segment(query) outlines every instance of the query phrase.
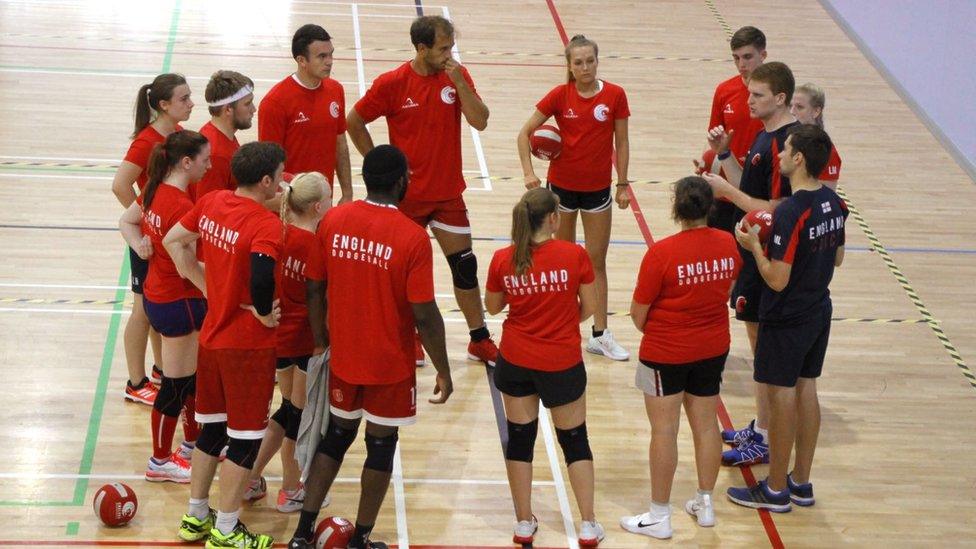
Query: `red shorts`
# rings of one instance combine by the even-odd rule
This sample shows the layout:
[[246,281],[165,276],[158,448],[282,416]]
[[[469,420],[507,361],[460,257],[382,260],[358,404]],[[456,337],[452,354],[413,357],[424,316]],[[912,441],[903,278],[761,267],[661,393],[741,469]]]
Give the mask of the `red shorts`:
[[468,219],[467,210],[463,197],[459,196],[458,198],[442,201],[431,201],[405,200],[399,203],[398,209],[422,227],[431,227],[458,234],[471,234],[470,223]]
[[416,373],[396,383],[381,385],[359,385],[351,384],[338,377],[330,370],[329,381],[330,408],[332,413],[339,417],[347,419],[358,419],[365,416],[366,420],[377,425],[390,426],[400,426],[411,425],[416,422]]
[[200,423],[227,422],[227,435],[232,438],[254,440],[262,438],[267,425],[275,385],[276,355],[274,348],[254,350],[250,349],[230,349],[212,350],[199,346],[198,363],[196,378],[196,421]]

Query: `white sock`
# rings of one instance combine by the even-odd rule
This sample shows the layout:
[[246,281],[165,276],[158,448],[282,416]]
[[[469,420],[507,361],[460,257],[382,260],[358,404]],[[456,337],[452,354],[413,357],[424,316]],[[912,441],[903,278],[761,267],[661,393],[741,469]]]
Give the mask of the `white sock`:
[[700,497],[697,499],[701,499],[702,496],[707,496],[711,497],[712,493],[712,491],[710,490],[706,490],[698,489],[696,494]]
[[759,428],[757,423],[757,425],[753,429],[755,433],[759,434],[762,438],[762,442],[769,444],[768,443],[768,429]]
[[215,525],[220,532],[224,535],[229,535],[235,528],[239,520],[240,512],[240,507],[235,512],[227,513],[218,510],[217,517]]
[[209,513],[209,498],[195,499],[197,498],[189,498],[189,507],[188,514],[200,520],[205,520]]
[[671,508],[669,503],[660,504],[652,500],[650,506],[650,512],[652,516],[659,517],[667,517],[671,515]]

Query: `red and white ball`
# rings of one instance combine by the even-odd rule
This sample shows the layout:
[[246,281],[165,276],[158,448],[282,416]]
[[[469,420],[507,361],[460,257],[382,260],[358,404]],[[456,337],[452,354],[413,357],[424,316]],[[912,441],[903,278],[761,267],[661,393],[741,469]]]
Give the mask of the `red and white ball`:
[[764,210],[754,210],[745,215],[739,223],[739,230],[743,232],[748,232],[752,226],[759,226],[759,231],[758,236],[761,243],[765,243],[768,239],[772,231],[773,217],[771,212]]
[[341,517],[334,517],[330,516],[322,520],[317,526],[313,540],[317,549],[345,549],[355,531],[354,525],[347,520]]
[[702,154],[699,162],[699,166],[696,172],[696,175],[700,175],[706,172],[709,172],[716,175],[720,174],[721,168],[721,161],[719,161],[715,152],[710,149],[706,149]]
[[560,156],[562,145],[560,132],[557,126],[546,124],[540,126],[534,131],[530,137],[530,147],[532,155],[542,160],[550,161]]
[[96,492],[93,502],[93,508],[95,513],[104,524],[111,527],[123,526],[132,520],[136,514],[138,507],[138,501],[135,493],[128,485],[119,482],[104,485]]

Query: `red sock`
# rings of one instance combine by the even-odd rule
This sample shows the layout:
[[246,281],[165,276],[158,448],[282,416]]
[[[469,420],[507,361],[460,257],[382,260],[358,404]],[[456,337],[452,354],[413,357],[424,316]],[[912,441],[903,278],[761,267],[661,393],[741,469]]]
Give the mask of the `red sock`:
[[153,457],[161,461],[165,461],[169,459],[172,453],[172,443],[176,427],[178,421],[178,417],[172,417],[164,415],[154,408],[151,415],[151,421],[153,445]]
[[182,412],[182,420],[184,436],[185,441],[191,443],[195,443],[199,435],[200,430],[200,426],[195,419],[195,395],[191,395],[185,400]]

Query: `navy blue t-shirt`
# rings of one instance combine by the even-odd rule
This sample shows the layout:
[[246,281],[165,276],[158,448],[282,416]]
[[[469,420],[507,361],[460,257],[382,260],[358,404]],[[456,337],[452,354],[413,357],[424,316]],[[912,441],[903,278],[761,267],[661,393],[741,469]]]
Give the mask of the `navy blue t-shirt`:
[[849,212],[845,204],[833,190],[823,186],[815,191],[798,191],[779,205],[773,214],[773,229],[765,251],[769,260],[779,260],[792,265],[789,282],[782,291],[776,292],[768,287],[764,287],[760,305],[760,322],[782,324],[795,323],[831,305],[829,287],[835,268],[835,260],[838,248],[845,245],[845,222]]

